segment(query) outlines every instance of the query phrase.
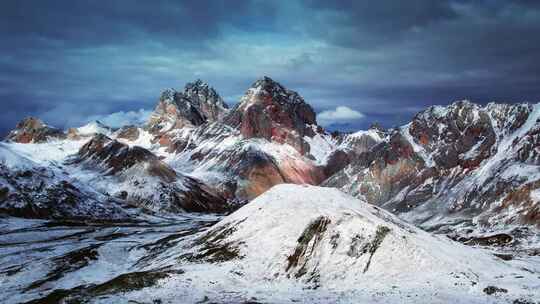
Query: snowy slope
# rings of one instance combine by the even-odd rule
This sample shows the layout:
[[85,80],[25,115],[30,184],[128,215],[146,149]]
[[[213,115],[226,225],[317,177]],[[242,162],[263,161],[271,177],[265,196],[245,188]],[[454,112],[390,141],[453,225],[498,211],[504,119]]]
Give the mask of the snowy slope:
[[[525,271],[482,250],[468,247],[445,238],[431,235],[404,222],[387,212],[351,197],[336,189],[286,184],[274,187],[203,233],[165,253],[153,263],[153,267],[167,269],[181,261],[183,274],[165,279],[157,286],[146,292],[137,292],[125,295],[129,300],[144,301],[150,294],[163,300],[193,302],[204,297],[210,302],[228,303],[253,298],[263,302],[349,303],[365,299],[383,303],[506,303],[518,299],[534,299],[539,296],[537,274]],[[508,291],[489,295],[483,289],[493,286]]]
[[[120,202],[98,192],[69,175],[60,165],[45,162],[41,155],[35,159],[20,153],[15,149],[13,144],[0,143],[0,213],[15,216],[31,218],[78,219],[110,220],[127,219],[132,216],[122,208]],[[44,144],[31,144],[35,146]],[[15,148],[20,148],[16,143]]]
[[87,124],[76,129],[76,130],[79,135],[86,136],[91,136],[97,134],[109,135],[112,133],[112,129],[101,122],[99,121],[92,121]]

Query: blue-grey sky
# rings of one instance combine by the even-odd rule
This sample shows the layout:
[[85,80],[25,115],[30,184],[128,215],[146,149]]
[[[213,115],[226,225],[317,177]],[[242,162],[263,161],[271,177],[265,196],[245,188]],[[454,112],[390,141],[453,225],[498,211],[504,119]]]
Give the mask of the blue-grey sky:
[[229,104],[234,104],[256,78],[267,75],[298,92],[319,112],[325,111],[324,124],[347,129],[365,128],[376,121],[389,128],[406,122],[418,111],[431,104],[447,104],[455,100],[467,98],[480,103],[492,101],[507,102],[540,101],[540,0],[480,0],[336,1],[316,0],[294,1],[222,1],[64,0],[2,0],[0,4],[0,134],[4,134],[25,116],[37,116],[58,127],[76,126],[90,119],[101,118],[110,121],[139,120],[154,107],[161,90],[168,87],[181,88],[186,82],[201,78],[216,88]]

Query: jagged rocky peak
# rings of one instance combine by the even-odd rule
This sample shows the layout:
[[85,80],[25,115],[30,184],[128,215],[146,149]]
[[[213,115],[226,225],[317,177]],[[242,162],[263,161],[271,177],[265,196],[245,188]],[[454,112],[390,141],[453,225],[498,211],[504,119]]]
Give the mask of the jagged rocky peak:
[[367,130],[358,131],[350,134],[345,135],[342,140],[341,147],[353,153],[357,154],[369,151],[373,146],[383,141],[387,135],[387,131],[383,129],[380,125],[374,124]]
[[16,125],[16,129],[11,131],[6,138],[6,140],[21,143],[38,143],[45,142],[50,139],[62,139],[66,136],[62,130],[49,126],[41,120],[33,117],[29,117],[24,119]]
[[485,108],[490,115],[492,119],[492,123],[494,128],[498,134],[499,138],[516,130],[522,126],[527,120],[530,114],[533,110],[533,105],[527,103],[519,104],[511,104],[489,103]]
[[185,84],[184,93],[194,104],[205,117],[207,121],[211,122],[221,120],[228,110],[228,106],[214,88],[211,87],[206,83],[199,79],[191,83]]
[[149,130],[155,133],[163,133],[175,129],[186,127],[198,126],[206,122],[212,122],[221,120],[228,110],[228,106],[216,91],[206,83],[200,80],[195,81],[186,85],[183,92],[172,89],[167,89],[162,92],[157,106],[148,123]]
[[413,137],[414,141],[420,145],[429,153],[433,153],[433,159],[437,165],[446,168],[451,168],[459,165],[463,167],[477,167],[481,161],[487,158],[491,155],[491,149],[496,141],[496,134],[493,128],[489,113],[482,107],[469,101],[465,100],[455,102],[447,107],[437,106],[433,106],[415,116],[409,127],[408,132]]
[[316,114],[312,108],[297,92],[287,89],[277,82],[268,77],[263,77],[255,82],[247,91],[238,104],[225,119],[226,123],[235,127],[239,128],[243,136],[247,138],[262,138],[281,143],[287,143],[293,146],[301,153],[305,153],[309,152],[309,147],[302,138],[305,136],[314,136],[316,129]]

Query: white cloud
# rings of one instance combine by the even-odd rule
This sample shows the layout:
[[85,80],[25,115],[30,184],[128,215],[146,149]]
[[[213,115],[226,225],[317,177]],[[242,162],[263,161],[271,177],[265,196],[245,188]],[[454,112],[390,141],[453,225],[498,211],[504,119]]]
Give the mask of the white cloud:
[[137,111],[122,111],[116,112],[106,115],[95,115],[88,118],[88,121],[93,121],[98,120],[108,126],[115,128],[121,127],[127,125],[141,125],[147,121],[152,112],[153,111],[148,110],[140,109]]
[[355,121],[363,118],[366,116],[362,113],[352,109],[346,106],[339,106],[332,110],[328,110],[320,112],[317,116],[317,120],[320,125],[326,126],[330,125],[334,123],[345,123]]

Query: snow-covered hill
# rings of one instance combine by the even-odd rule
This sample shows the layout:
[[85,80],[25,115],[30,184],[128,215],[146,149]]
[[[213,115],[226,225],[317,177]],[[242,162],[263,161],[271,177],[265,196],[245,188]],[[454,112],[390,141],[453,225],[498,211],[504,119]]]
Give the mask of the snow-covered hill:
[[[242,303],[250,301],[260,303],[349,303],[354,302],[393,303],[533,303],[540,295],[538,287],[538,264],[529,264],[525,270],[523,260],[506,261],[486,251],[469,247],[440,236],[434,236],[402,221],[388,212],[349,196],[336,189],[288,184],[276,186],[207,230],[185,238],[167,246],[162,245],[144,255],[132,270],[144,277],[144,284],[127,281],[122,293],[108,292],[100,293],[96,287],[85,286],[55,294],[64,300],[106,302],[125,301],[146,302],[156,298],[163,302],[194,303],[204,301],[215,303]],[[148,285],[140,291],[135,284]]]

